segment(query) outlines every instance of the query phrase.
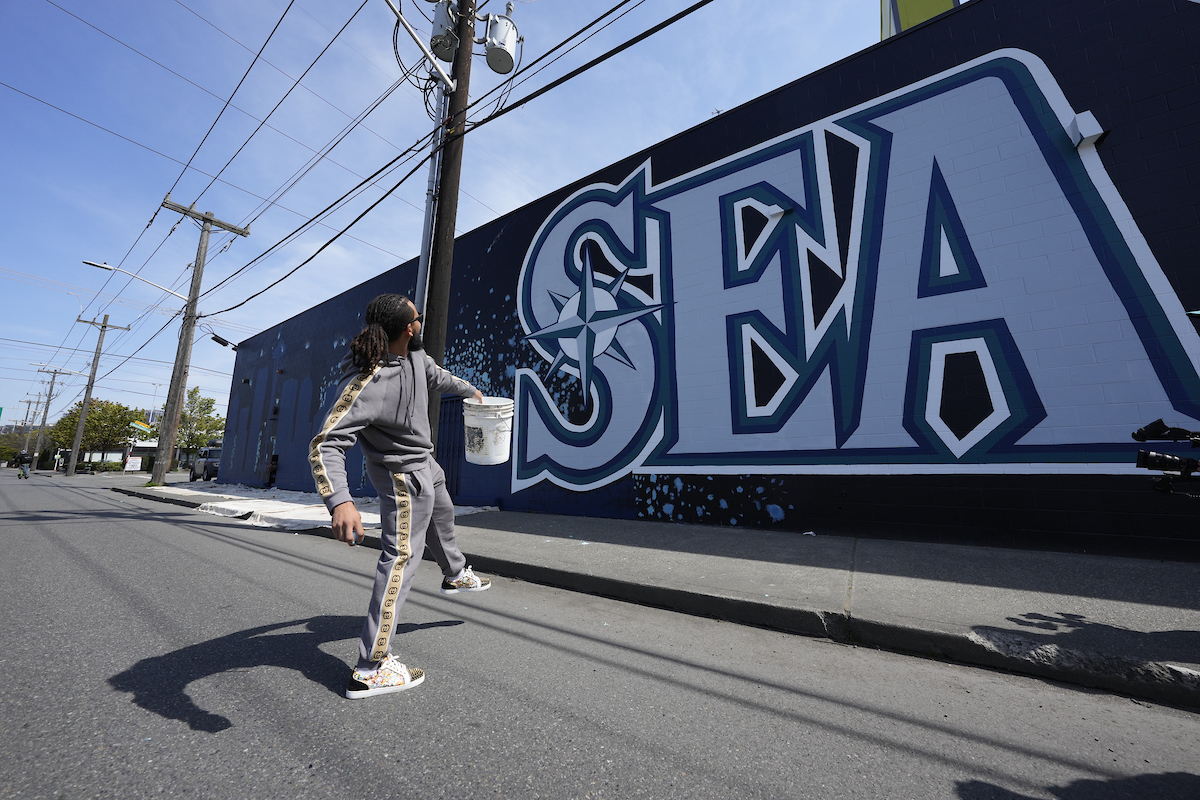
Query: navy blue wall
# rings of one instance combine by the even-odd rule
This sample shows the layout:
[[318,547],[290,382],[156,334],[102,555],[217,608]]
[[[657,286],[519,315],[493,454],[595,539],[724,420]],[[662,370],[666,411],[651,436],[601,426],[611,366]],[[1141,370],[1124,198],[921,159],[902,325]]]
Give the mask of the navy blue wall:
[[[1108,133],[1097,147],[1100,160],[1184,309],[1200,309],[1200,87],[1196,53],[1200,51],[1200,5],[1184,0],[1106,3],[1095,0],[978,0],[793,83],[597,173],[457,239],[445,366],[491,395],[515,397],[518,369],[534,371],[570,422],[581,424],[589,418],[576,377],[550,369],[525,339],[516,297],[522,269],[543,223],[575,192],[599,184],[621,185],[649,161],[657,185],[1004,48],[1016,48],[1042,59],[1073,109],[1090,111]],[[1126,475],[1076,474],[793,474],[768,468],[754,474],[639,473],[620,476],[597,488],[582,491],[542,481],[513,494],[511,466],[479,467],[462,463],[458,441],[446,436],[439,451],[460,502],[496,504],[512,509],[845,533],[908,535],[947,540],[1032,545],[1067,535],[1083,550],[1129,534],[1143,535],[1150,550],[1193,537],[1186,522],[1194,513],[1182,498],[1150,494],[1143,479]],[[410,261],[240,344],[233,380],[220,481],[264,485],[273,455],[278,455],[277,486],[311,491],[306,451],[320,410],[337,380],[336,365],[362,324],[363,307],[378,292],[413,292],[416,263]],[[356,447],[347,465],[354,493],[372,494]],[[1132,461],[1136,444],[1107,444],[1103,458]]]

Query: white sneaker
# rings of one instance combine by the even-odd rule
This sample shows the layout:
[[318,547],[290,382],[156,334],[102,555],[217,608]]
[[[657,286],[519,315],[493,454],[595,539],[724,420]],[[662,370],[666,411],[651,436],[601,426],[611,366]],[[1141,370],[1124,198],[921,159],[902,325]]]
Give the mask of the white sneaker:
[[383,694],[402,691],[416,686],[423,682],[425,677],[423,670],[409,667],[399,662],[393,655],[388,654],[375,672],[365,674],[355,669],[350,677],[345,694],[347,698],[358,699]]
[[461,592],[478,592],[488,590],[491,585],[490,579],[480,577],[475,575],[469,565],[458,579],[445,578],[441,585],[441,593],[447,595],[455,594]]

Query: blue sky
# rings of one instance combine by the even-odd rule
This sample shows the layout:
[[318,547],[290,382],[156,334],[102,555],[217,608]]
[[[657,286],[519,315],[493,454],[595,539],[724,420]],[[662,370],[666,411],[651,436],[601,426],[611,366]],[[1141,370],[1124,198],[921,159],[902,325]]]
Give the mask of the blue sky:
[[[169,189],[173,200],[251,230],[248,239],[213,233],[202,287],[214,287],[432,130],[420,92],[405,83],[280,198],[281,189],[401,75],[391,44],[395,18],[383,1],[337,0],[262,0],[252,3],[229,0],[22,0],[5,3],[0,52],[0,287],[8,300],[0,325],[0,402],[4,423],[19,422],[47,379],[30,361],[86,374],[96,345],[97,328],[75,320],[103,318],[132,330],[107,332],[95,397],[138,407],[162,406],[175,357],[181,301],[138,280],[84,266],[82,260],[108,262],[185,295],[200,233],[195,223],[158,207]],[[691,16],[467,137],[457,230],[467,232],[631,154],[879,41],[879,0],[717,0]],[[201,321],[227,340],[242,340],[417,255],[427,173],[424,167],[343,237],[284,282],[237,309]],[[234,306],[291,270],[398,181],[415,162],[370,188],[320,224],[200,299],[201,314]],[[633,0],[624,16],[512,91],[517,99],[693,4],[693,0]],[[617,0],[519,0],[513,16],[524,38],[527,63],[607,10]],[[235,354],[197,331],[189,382],[225,410]],[[49,422],[83,397],[85,377],[60,374]],[[472,71],[472,99],[502,82],[477,58]],[[429,2],[404,0],[405,17],[427,35]],[[400,53],[407,67],[420,57],[416,46],[402,33]],[[484,12],[503,13],[503,2],[491,0]],[[278,22],[259,62],[246,71]]]

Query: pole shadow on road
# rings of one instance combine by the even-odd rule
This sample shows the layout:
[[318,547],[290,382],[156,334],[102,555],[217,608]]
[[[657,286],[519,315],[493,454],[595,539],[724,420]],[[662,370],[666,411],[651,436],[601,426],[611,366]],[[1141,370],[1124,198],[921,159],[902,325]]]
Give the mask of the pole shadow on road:
[[[364,621],[361,616],[318,616],[253,628],[197,644],[163,655],[143,659],[129,669],[109,679],[108,683],[117,690],[132,693],[135,705],[166,718],[184,722],[193,730],[216,733],[234,726],[228,718],[198,707],[187,693],[187,686],[195,681],[231,670],[243,670],[260,666],[275,666],[297,670],[305,677],[337,694],[343,693],[349,667],[345,662],[321,650],[320,644],[358,638]],[[461,619],[420,624],[412,623],[398,625],[395,634],[400,635],[422,629],[463,624]],[[275,633],[293,627],[303,629],[295,632]]]
[[[1074,781],[1066,786],[1049,786],[1045,790],[1060,800],[1144,800],[1148,798],[1191,798],[1200,797],[1200,776],[1179,772],[1147,774],[1104,780],[1083,779]],[[1030,796],[1010,791],[1001,787],[981,781],[964,781],[957,784],[957,792],[960,800],[1036,800]]]

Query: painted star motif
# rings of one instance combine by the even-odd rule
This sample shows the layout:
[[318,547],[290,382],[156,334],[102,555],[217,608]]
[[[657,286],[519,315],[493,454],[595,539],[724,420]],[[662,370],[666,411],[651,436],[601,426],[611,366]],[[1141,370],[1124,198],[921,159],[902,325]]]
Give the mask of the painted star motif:
[[607,290],[596,285],[589,251],[584,247],[583,272],[579,292],[569,298],[551,292],[551,298],[560,312],[558,320],[550,325],[526,336],[526,340],[557,340],[560,350],[550,368],[551,375],[569,361],[577,364],[585,403],[589,395],[592,369],[595,359],[606,353],[631,368],[635,368],[629,357],[615,337],[619,326],[661,309],[661,304],[633,309],[619,309],[616,298],[628,274],[628,268]]

